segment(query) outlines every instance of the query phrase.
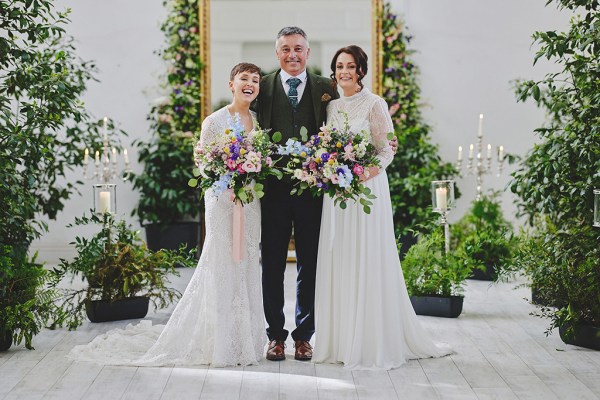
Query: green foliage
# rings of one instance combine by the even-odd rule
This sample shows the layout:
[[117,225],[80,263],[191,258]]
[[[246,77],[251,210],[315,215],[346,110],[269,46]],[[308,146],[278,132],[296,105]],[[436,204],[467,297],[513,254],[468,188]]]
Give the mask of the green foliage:
[[33,336],[39,333],[56,311],[53,301],[56,295],[55,291],[47,287],[48,273],[41,265],[35,262],[35,256],[31,261],[21,251],[17,255],[10,246],[1,246],[0,251],[0,335],[7,331],[13,332],[13,343],[17,345],[24,341],[26,348],[33,349],[32,342]]
[[465,256],[465,261],[471,268],[486,271],[488,266],[494,269],[493,279],[508,278],[513,271],[513,250],[517,245],[511,224],[503,217],[500,203],[498,200],[499,192],[488,195],[483,195],[480,200],[474,200],[470,209],[456,224],[452,225],[452,233],[453,247]]
[[201,124],[200,115],[200,85],[199,78],[202,65],[199,55],[198,5],[196,1],[180,0],[163,1],[168,8],[168,15],[161,28],[165,35],[165,47],[157,52],[168,65],[163,85],[167,95],[151,108],[148,118],[152,123],[153,137],[149,142],[137,141],[139,152],[139,162],[145,166],[141,174],[132,176],[133,186],[141,192],[140,200],[132,214],[138,216],[142,224],[151,223],[166,224],[197,216],[200,209],[198,193],[186,184],[192,177],[194,138],[199,136]]
[[[443,162],[438,154],[438,146],[431,143],[429,134],[431,127],[424,122],[421,112],[421,92],[418,82],[420,69],[410,60],[414,50],[408,48],[412,37],[407,34],[405,26],[398,16],[392,13],[390,4],[386,2],[382,16],[383,48],[383,96],[389,107],[398,140],[398,149],[393,161],[386,169],[388,175],[393,209],[396,235],[403,235],[423,224],[431,218],[431,204],[430,189],[431,181],[443,179],[454,176],[457,172],[452,164]],[[456,190],[457,197],[461,194]]]
[[521,82],[517,88],[518,101],[531,99],[548,113],[548,121],[535,131],[539,140],[514,173],[511,189],[518,197],[519,211],[532,223],[540,216],[549,222],[538,227],[539,231],[520,254],[517,261],[532,279],[532,284],[541,289],[546,300],[551,304],[561,306],[557,310],[548,309],[541,314],[552,319],[551,329],[567,317],[572,322],[581,322],[600,325],[599,291],[600,271],[600,259],[598,255],[599,231],[591,228],[593,217],[593,188],[600,188],[600,37],[597,32],[600,25],[600,6],[597,0],[556,0],[558,8],[570,10],[574,15],[566,32],[550,31],[534,33],[533,38],[539,46],[533,63],[543,57],[561,68],[559,72],[549,73],[542,80]]
[[439,227],[426,234],[422,234],[417,243],[408,250],[402,263],[402,268],[409,295],[423,296],[430,295],[440,295],[444,296],[461,295],[463,291],[463,284],[471,273],[471,268],[460,255],[450,254],[444,255],[444,236],[442,231]]
[[68,22],[68,12],[56,12],[52,2],[47,0],[20,0],[0,3],[0,93],[0,198],[3,204],[0,208],[0,243],[2,254],[0,290],[3,295],[0,310],[0,322],[15,331],[14,342],[19,343],[23,340],[30,349],[32,336],[38,333],[50,311],[48,300],[52,293],[43,287],[47,277],[41,266],[28,259],[27,254],[31,242],[47,229],[42,217],[56,218],[67,200],[76,192],[78,183],[65,179],[68,171],[83,164],[83,148],[99,149],[101,140],[98,134],[98,123],[90,120],[81,98],[95,71],[95,65],[76,56],[74,42],[66,33],[65,28]]
[[111,301],[142,295],[150,298],[156,308],[164,308],[181,296],[180,292],[167,286],[169,273],[178,276],[175,265],[192,266],[192,256],[184,254],[183,248],[178,251],[161,250],[156,252],[150,251],[139,237],[139,232],[133,230],[123,221],[115,222],[111,213],[105,213],[102,218],[96,216],[76,218],[75,225],[84,225],[92,223],[102,223],[102,229],[90,239],[78,237],[74,243],[78,253],[72,263],[62,259],[58,267],[53,270],[55,285],[66,275],[72,275],[73,279],[77,277],[88,281],[88,286],[82,289],[62,289],[62,313],[56,317],[55,324],[60,326],[65,325],[70,329],[76,329],[85,319],[85,303],[92,300],[106,300]]

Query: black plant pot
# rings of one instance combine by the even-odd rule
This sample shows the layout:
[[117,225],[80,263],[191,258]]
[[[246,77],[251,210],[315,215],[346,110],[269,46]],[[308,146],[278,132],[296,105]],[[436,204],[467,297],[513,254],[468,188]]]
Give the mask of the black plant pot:
[[482,270],[478,268],[473,268],[472,273],[470,279],[489,281],[493,281],[495,276],[495,270],[493,266],[494,265],[485,264],[485,270]]
[[[564,343],[596,350],[600,350],[600,327],[590,326],[592,325],[574,324],[567,324],[559,327],[559,334]],[[572,332],[568,329],[572,327]]]
[[115,301],[97,300],[86,302],[86,313],[90,321],[95,323],[100,322],[115,321],[122,320],[143,318],[147,315],[149,307],[149,297],[132,297]]
[[[173,250],[178,250],[184,243],[188,252],[194,248],[201,249],[201,226],[199,222],[178,222],[165,225],[155,224],[145,225],[146,237],[148,248],[153,251],[158,251],[162,249]],[[200,251],[196,254],[199,258]]]
[[458,317],[462,312],[464,296],[432,296],[411,296],[410,299],[416,314],[439,317],[454,318]]
[[12,343],[13,336],[13,332],[8,330],[0,330],[0,351],[6,351],[11,347]]

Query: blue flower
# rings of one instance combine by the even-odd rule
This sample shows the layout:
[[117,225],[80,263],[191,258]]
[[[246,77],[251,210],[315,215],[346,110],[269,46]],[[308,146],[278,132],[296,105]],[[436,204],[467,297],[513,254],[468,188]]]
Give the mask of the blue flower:
[[286,146],[279,146],[278,154],[282,155],[299,154],[302,152],[304,152],[308,153],[308,149],[304,146],[300,142],[293,139],[288,139],[285,145]]
[[213,183],[211,187],[212,191],[213,191],[212,196],[217,197],[226,190],[228,189],[232,178],[231,174],[228,174],[230,173],[220,176],[219,180]]
[[342,188],[345,188],[350,186],[353,179],[353,176],[350,170],[346,165],[342,164],[341,166],[336,169],[336,174],[338,175],[339,183],[338,181],[338,186]]

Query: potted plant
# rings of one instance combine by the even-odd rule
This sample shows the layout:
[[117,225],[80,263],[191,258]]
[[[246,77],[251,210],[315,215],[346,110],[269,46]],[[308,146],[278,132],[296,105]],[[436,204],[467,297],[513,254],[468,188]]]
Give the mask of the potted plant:
[[139,237],[139,233],[122,221],[115,222],[114,217],[111,213],[105,213],[100,216],[94,214],[90,217],[76,218],[74,225],[101,224],[101,230],[89,239],[77,237],[74,243],[78,253],[73,261],[62,260],[58,267],[53,270],[57,282],[67,275],[87,281],[87,286],[80,289],[61,289],[61,301],[64,314],[54,322],[60,326],[65,325],[70,329],[76,329],[83,321],[86,313],[91,322],[100,322],[144,317],[148,310],[148,306],[150,299],[157,309],[164,308],[180,297],[181,292],[167,286],[169,274],[179,275],[174,268],[174,264],[189,265],[191,258],[182,251],[160,250],[156,252],[151,251]]
[[[512,176],[511,190],[518,196],[519,212],[533,222],[539,218],[549,222],[540,226],[532,244],[531,259],[523,259],[523,254],[518,254],[518,263],[530,264],[529,271],[535,271],[533,283],[552,307],[542,307],[538,314],[551,320],[547,335],[557,326],[560,332],[572,334],[570,339],[563,335],[563,339],[586,347],[599,348],[600,306],[598,295],[600,288],[600,230],[593,228],[593,189],[600,187],[600,179],[598,157],[600,153],[600,131],[598,125],[600,82],[600,70],[589,67],[598,61],[600,42],[594,28],[600,23],[600,3],[571,0],[555,1],[560,9],[567,9],[572,18],[566,32],[550,31],[536,32],[533,36],[538,48],[534,59],[546,58],[559,68],[559,72],[549,73],[539,81],[523,81],[518,84],[517,93],[519,102],[532,98],[538,106],[546,110],[547,120],[542,127],[535,130],[538,139]],[[588,341],[586,334],[595,331]]]
[[192,177],[194,138],[199,136],[201,124],[199,103],[201,98],[199,77],[202,65],[199,56],[198,8],[196,3],[180,2],[169,2],[169,13],[161,28],[165,35],[166,43],[165,47],[157,52],[166,62],[168,66],[163,85],[166,95],[157,101],[148,115],[154,136],[148,141],[137,141],[139,161],[143,166],[142,173],[132,176],[133,187],[141,192],[139,201],[132,214],[137,216],[144,227],[149,248],[155,251],[162,248],[174,250],[186,243],[188,249],[201,248],[201,225],[199,219],[201,207],[197,191],[186,184]]
[[438,227],[427,234],[420,234],[416,244],[411,247],[406,254],[402,263],[402,267],[407,288],[414,309],[417,314],[444,317],[457,318],[462,311],[464,296],[462,295],[464,282],[470,276],[471,270],[469,266],[460,255],[444,254],[444,236]]
[[48,273],[41,264],[35,262],[35,257],[29,260],[25,254],[18,254],[9,246],[3,245],[0,250],[0,351],[7,351],[13,343],[19,345],[24,341],[26,349],[33,349],[32,342],[33,336],[38,334],[56,312],[54,301],[55,297],[55,292],[47,286]]
[[472,269],[471,279],[495,281],[501,276],[507,276],[501,271],[511,269],[513,250],[516,246],[511,224],[503,216],[500,203],[498,200],[499,192],[494,192],[488,195],[482,195],[480,199],[474,200],[469,210],[456,224],[452,225],[452,236],[455,248],[459,249]]
[[2,258],[0,273],[0,302],[2,306],[2,323],[11,325],[14,330],[13,340],[17,343],[24,339],[26,347],[32,348],[32,338],[43,325],[47,297],[49,293],[42,284],[46,278],[42,268],[28,254],[31,243],[46,231],[45,217],[54,219],[77,190],[78,182],[65,179],[68,171],[83,164],[83,148],[88,147],[95,149],[100,147],[101,139],[98,134],[97,125],[83,105],[82,97],[95,71],[94,63],[79,59],[76,53],[73,39],[67,35],[68,12],[56,12],[53,1],[43,0],[33,2],[20,0],[0,3],[0,13],[3,17],[0,32],[0,163],[0,198],[3,204],[0,208],[0,239]]
[[[388,176],[393,209],[395,232],[402,245],[400,252],[401,258],[416,240],[413,232],[418,231],[430,218],[430,206],[431,202],[430,187],[432,181],[454,176],[457,172],[453,164],[443,162],[438,153],[438,146],[432,143],[430,134],[431,128],[424,120],[421,111],[422,103],[420,86],[418,81],[420,70],[410,58],[415,51],[409,48],[412,37],[408,33],[402,20],[391,11],[391,5],[385,2],[382,17],[382,28],[383,69],[382,80],[383,91],[382,96],[387,102],[395,129],[395,134],[398,139],[398,149],[393,161],[386,169]],[[460,197],[460,192],[456,189],[456,197]]]

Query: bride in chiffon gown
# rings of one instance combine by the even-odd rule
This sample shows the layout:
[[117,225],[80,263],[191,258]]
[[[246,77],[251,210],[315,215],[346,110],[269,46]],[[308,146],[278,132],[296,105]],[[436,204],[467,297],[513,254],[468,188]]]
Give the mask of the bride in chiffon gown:
[[[225,191],[217,197],[208,192],[205,197],[206,240],[196,269],[183,295],[166,325],[152,326],[151,321],[142,321],[137,326],[129,325],[124,329],[116,329],[99,336],[87,345],[75,347],[68,356],[73,359],[115,365],[157,366],[164,365],[190,365],[209,364],[215,366],[228,366],[257,364],[261,358],[265,345],[259,257],[260,223],[260,205],[257,199],[243,207],[245,220],[244,228],[245,252],[241,262],[235,263],[232,256],[232,220],[234,203],[230,200],[230,191]],[[201,140],[202,145],[211,142],[217,135],[221,135],[230,124],[231,116],[227,105],[203,120]],[[254,121],[256,115],[250,112]]]
[[[324,199],[318,254],[315,306],[315,343],[313,361],[321,363],[343,363],[347,369],[392,369],[400,366],[410,359],[442,356],[450,353],[448,346],[435,344],[419,323],[407,293],[396,245],[389,187],[385,167],[391,163],[394,155],[387,139],[387,133],[395,131],[386,104],[382,98],[359,86],[357,70],[366,75],[366,55],[355,45],[338,50],[332,65],[337,81],[348,95],[342,95],[340,99],[331,101],[327,107],[328,126],[343,127],[347,114],[350,129],[355,132],[365,130],[371,133],[372,142],[376,147],[381,167],[378,174],[364,182],[376,197],[371,208],[371,214],[366,214],[359,203],[349,202],[345,210],[335,205],[328,195]],[[355,77],[351,82],[347,76]]]

